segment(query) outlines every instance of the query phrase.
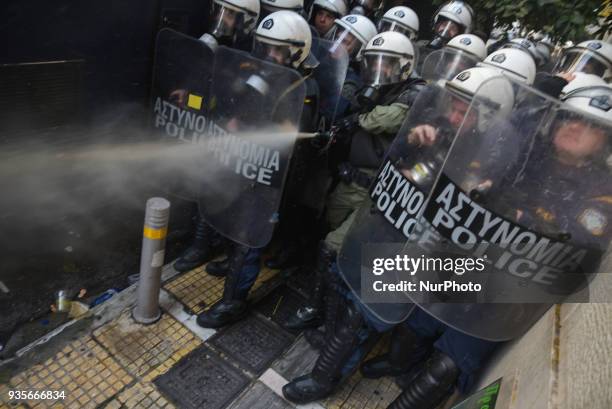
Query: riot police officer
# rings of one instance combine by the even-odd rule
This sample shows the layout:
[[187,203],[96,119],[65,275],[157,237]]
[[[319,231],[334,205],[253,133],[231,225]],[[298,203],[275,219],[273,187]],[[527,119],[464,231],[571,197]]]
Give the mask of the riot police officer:
[[453,38],[461,34],[466,34],[471,32],[474,15],[472,8],[466,3],[462,1],[453,0],[442,5],[437,11],[434,16],[432,25],[433,37],[430,41],[422,40],[418,42],[418,57],[416,69],[417,74],[421,74],[421,69],[425,59],[430,53],[443,47]]
[[[331,231],[320,245],[316,268],[316,284],[311,305],[297,311],[296,316],[289,319],[285,326],[292,328],[300,328],[314,326],[319,322],[324,295],[327,291],[325,318],[328,329],[334,325],[336,312],[341,302],[332,288],[325,283],[328,265],[335,257],[335,253],[354,216],[354,212],[366,197],[371,177],[379,165],[390,140],[399,128],[416,95],[424,85],[423,80],[410,78],[414,62],[414,47],[407,37],[397,32],[386,32],[373,37],[364,49],[361,64],[361,75],[364,85],[354,97],[350,115],[339,121],[336,129],[341,143],[343,138],[349,138],[349,160],[340,165],[340,181],[327,200],[326,218]],[[306,334],[314,344],[322,344],[322,335],[315,329]]]
[[[544,232],[551,238],[564,236],[561,240],[578,248],[587,249],[592,256],[601,257],[608,248],[612,234],[608,221],[612,215],[612,188],[605,162],[612,132],[612,88],[602,86],[583,89],[567,96],[563,105],[556,110],[550,128],[549,149],[536,151],[535,156],[529,159],[524,175],[502,199],[509,210],[507,216],[532,231]],[[478,368],[482,367],[496,343],[450,327],[419,309],[404,323],[402,348],[412,362],[423,356],[431,355],[424,367],[411,379],[402,393],[389,407],[395,409],[424,409],[433,408],[449,394],[449,389],[456,383],[461,391],[466,391],[472,383]],[[566,272],[571,278],[575,264],[565,266]],[[588,264],[578,262],[580,272]]]
[[[255,33],[252,55],[260,59],[298,70],[305,76],[301,81],[308,81],[308,74],[311,69],[312,56],[310,56],[312,37],[308,24],[299,14],[289,11],[280,11],[271,14],[260,23]],[[238,320],[246,314],[247,310],[246,298],[259,273],[261,248],[252,248],[239,244],[235,244],[220,268],[226,275],[222,299],[197,317],[197,323],[201,326],[209,328],[216,328]],[[265,82],[274,80],[272,78],[262,79],[252,75],[246,83],[258,91],[265,97],[267,87]],[[264,108],[267,102],[263,100],[252,104]],[[283,110],[283,104],[278,101],[273,101],[277,108]],[[260,115],[254,114],[254,121]],[[282,117],[276,120],[282,121]]]
[[[610,198],[612,193],[612,185],[609,181],[609,170],[605,164],[609,154],[610,128],[612,121],[612,88],[606,85],[570,86],[571,82],[565,87],[562,99],[565,103],[558,111],[551,126],[551,139],[543,139],[542,143],[552,145],[548,149],[542,148],[536,150],[522,180],[517,186],[517,191],[524,187],[523,195],[518,195],[514,202],[519,211],[516,216],[519,223],[536,225],[543,222],[550,223],[558,233],[569,233],[573,242],[579,241],[583,246],[589,245],[605,251],[612,234],[608,221],[612,213]],[[549,175],[536,189],[529,183],[536,178],[537,173]],[[525,199],[519,204],[520,197]],[[581,115],[583,112],[591,116]]]
[[434,16],[432,29],[434,36],[432,40],[426,45],[432,49],[437,49],[441,48],[452,38],[460,34],[470,33],[474,17],[474,13],[470,5],[462,1],[453,0],[441,6]]
[[572,79],[572,74],[583,72],[583,73],[596,75],[602,78],[608,83],[612,77],[612,45],[603,41],[595,40],[591,40],[582,42],[575,46],[565,50],[563,54],[553,69],[551,73],[543,72],[538,72],[534,87],[551,96],[558,97],[562,88],[568,84]]
[[350,62],[342,92],[336,108],[337,117],[344,117],[350,104],[350,101],[362,84],[359,73],[359,62],[361,61],[364,48],[367,44],[377,33],[375,25],[366,17],[359,15],[349,15],[335,21],[337,27],[335,31],[332,48],[332,53],[336,48],[341,47],[345,49],[349,56]]
[[612,79],[612,44],[598,40],[589,40],[580,43],[566,50],[553,70],[553,74],[564,72],[583,72],[598,75],[608,82]]
[[[340,303],[341,318],[321,348],[321,353],[311,373],[295,379],[283,388],[283,393],[286,398],[298,404],[326,397],[347,377],[365,355],[376,339],[376,334],[390,329],[394,326],[383,321],[364,304],[354,290],[350,292],[344,291],[345,296]],[[442,95],[446,104],[443,112],[429,114],[427,110],[430,100],[429,95],[421,94],[415,102],[413,108],[419,110],[410,117],[418,124],[421,119],[421,125],[414,126],[408,135],[398,134],[397,140],[402,151],[413,150],[436,144],[436,139],[445,138],[438,133],[442,128],[448,127],[456,132],[460,126],[463,134],[478,138],[478,129],[486,114],[481,117],[472,112],[466,117],[469,110],[470,99],[480,84],[489,79],[500,76],[496,72],[485,68],[471,68],[445,84],[446,94]],[[507,108],[512,106],[512,90],[508,83],[501,91],[498,86],[490,96],[496,106],[502,105]],[[332,243],[334,238],[338,238],[340,232],[336,231],[328,236],[326,240]],[[419,101],[424,95],[426,102],[425,107]],[[354,215],[347,218],[349,224],[355,219]],[[333,264],[335,257],[331,256],[328,260]],[[388,223],[377,218],[376,223]],[[357,276],[362,274],[359,266]],[[328,274],[334,274],[333,267]],[[361,266],[361,259],[356,264]],[[344,277],[346,282],[352,281]]]
[[[319,141],[298,141],[294,157],[294,168],[300,168],[300,172],[293,172],[288,183],[290,185],[284,207],[292,210],[285,213],[279,232],[282,236],[282,245],[277,253],[266,261],[266,266],[275,269],[288,269],[300,265],[302,260],[309,259],[308,255],[314,250],[310,245],[320,240],[321,228],[320,224],[324,201],[320,200],[320,196],[327,194],[331,180],[330,169],[338,156],[343,156],[344,148],[338,143],[330,147]],[[327,90],[326,95],[322,94],[319,112],[328,130],[335,117],[345,117],[352,97],[361,86],[361,80],[358,73],[359,63],[364,47],[376,33],[376,27],[368,18],[360,15],[349,15],[335,21],[334,36],[326,57],[322,62],[318,72],[327,69],[329,73],[319,78],[322,93]],[[341,91],[337,93],[331,92],[336,85],[333,67],[348,56],[349,61]],[[319,40],[319,46],[326,46],[330,43]]]
[[407,36],[413,42],[417,40],[420,25],[418,16],[415,11],[405,6],[397,6],[386,11],[378,24],[378,32],[393,31],[397,31]]
[[486,56],[486,50],[484,42],[478,36],[471,34],[462,34],[455,37],[448,42],[445,47],[432,53],[424,60],[421,74],[425,80],[450,80],[459,73],[480,63]]
[[[360,15],[349,15],[335,21],[333,41],[329,46],[329,50],[325,50],[329,55],[323,63],[328,63],[322,69],[333,68],[333,60],[346,58],[344,52],[349,58],[349,63],[341,93],[328,92],[328,98],[322,98],[319,111],[321,118],[325,120],[325,124],[331,123],[334,117],[341,117],[345,115],[350,104],[350,100],[360,86],[361,82],[358,72],[358,65],[365,44],[376,34],[376,26],[367,18]],[[317,225],[317,215],[313,215],[313,209],[319,214],[318,206],[306,206],[285,202],[286,207],[292,209],[291,213],[287,214],[279,232],[283,237],[281,241],[282,245],[279,250],[265,262],[267,267],[275,269],[286,269],[299,265],[309,247],[307,241],[318,234]],[[313,153],[309,152],[311,157],[304,160],[311,162],[311,167],[318,166],[326,169],[305,169],[300,173],[309,173],[310,175],[297,175],[289,182],[294,185],[294,190],[306,191],[312,196],[313,190],[303,185],[325,185],[327,180],[317,180],[313,173],[324,174],[327,179],[327,164],[312,159]],[[301,151],[305,153],[317,148],[316,142],[309,150],[303,140],[299,147]],[[335,155],[339,150],[336,145],[330,152],[331,157]],[[309,154],[303,154],[295,160],[304,163],[303,157]],[[321,87],[331,87],[335,84],[325,84],[325,79]],[[319,47],[326,46],[327,42],[319,41]],[[303,164],[302,168],[307,168],[309,164]],[[313,156],[320,157],[320,152]],[[306,202],[298,199],[297,202]],[[329,74],[323,77],[329,78]]]
[[[496,69],[501,73],[518,82],[532,86],[543,93],[552,97],[557,98],[565,85],[574,78],[573,73],[560,73],[553,75],[543,72],[537,72],[537,66],[532,56],[523,47],[515,46],[516,47],[502,48],[492,53],[478,66],[484,66]],[[522,101],[524,110],[528,110],[530,105],[533,105],[528,101]]]
[[199,39],[207,44],[214,50],[219,45],[223,45],[245,50],[250,49],[252,39],[251,34],[257,23],[260,12],[260,5],[258,1],[254,0],[214,0],[212,4],[212,18],[211,27],[208,33],[203,34]]
[[309,22],[314,27],[321,38],[327,39],[331,39],[333,35],[333,29],[335,20],[341,18],[347,14],[347,7],[344,0],[314,0],[309,12]]
[[[214,51],[218,45],[230,46],[242,50],[250,49],[252,45],[252,39],[251,35],[257,23],[260,11],[259,1],[253,0],[214,0],[212,7],[212,27],[209,33],[204,34],[199,38]],[[193,269],[210,260],[214,254],[214,248],[220,247],[221,241],[219,237],[205,221],[198,217],[196,224],[194,236],[192,243],[179,257],[174,264],[174,268],[180,272],[185,272]],[[172,92],[170,96],[175,99],[177,104],[181,107],[186,102],[187,90],[183,89],[177,89]]]
[[482,62],[476,65],[492,68],[497,70],[501,73],[516,81],[529,85],[533,85],[536,75],[536,65],[532,57],[522,49],[514,48],[503,48],[488,55]]

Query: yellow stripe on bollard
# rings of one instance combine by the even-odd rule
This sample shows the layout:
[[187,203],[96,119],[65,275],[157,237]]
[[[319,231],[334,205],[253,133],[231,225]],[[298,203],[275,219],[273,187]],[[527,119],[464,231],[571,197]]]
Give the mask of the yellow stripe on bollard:
[[165,238],[167,234],[167,227],[159,229],[152,228],[148,226],[144,226],[143,235],[146,238],[154,240],[157,240]]

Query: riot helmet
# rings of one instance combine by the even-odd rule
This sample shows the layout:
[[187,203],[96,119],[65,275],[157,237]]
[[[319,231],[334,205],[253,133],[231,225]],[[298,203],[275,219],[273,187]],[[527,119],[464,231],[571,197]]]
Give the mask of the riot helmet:
[[541,65],[543,65],[547,64],[550,60],[551,56],[551,52],[549,47],[543,43],[540,42],[536,43],[536,52],[540,55]]
[[410,40],[403,34],[396,32],[385,32],[375,36],[368,43],[364,49],[363,53],[361,74],[365,84],[375,87],[396,83],[407,80],[413,70],[415,57],[414,48]]
[[360,60],[363,49],[373,36],[377,34],[376,26],[367,17],[360,15],[349,15],[335,21],[337,27],[334,34],[333,43],[330,49],[332,53],[341,46],[345,49],[351,60]]
[[540,66],[542,63],[542,59],[536,48],[536,45],[531,41],[525,38],[515,38],[503,46],[502,49],[515,48],[523,51],[529,54],[532,58],[536,64],[536,66]]
[[587,88],[598,86],[605,86],[606,82],[602,78],[598,76],[593,74],[589,74],[582,72],[574,72],[575,78],[568,83],[562,90],[559,98],[563,100],[571,95],[576,92],[581,91]]
[[608,82],[612,79],[612,44],[603,41],[595,40],[591,40],[580,43],[566,50],[553,71],[554,73],[565,72],[583,72],[598,75]]
[[530,55],[520,49],[512,48],[503,48],[494,52],[487,56],[483,62],[477,65],[491,68],[517,81],[522,82],[528,85],[532,85],[535,79],[536,71],[536,67],[535,63]]
[[413,70],[415,59],[415,52],[414,47],[409,39],[404,35],[398,32],[384,32],[373,37],[368,43],[362,52],[361,65],[361,76],[363,81],[366,86],[356,98],[361,106],[372,106],[378,101],[382,89],[399,82],[407,80]]
[[292,11],[277,11],[264,18],[258,26],[255,32],[252,55],[263,60],[267,60],[282,65],[294,68],[298,68],[306,59],[309,55],[312,43],[312,35],[308,24],[302,16]]
[[353,14],[362,15],[367,17],[371,16],[375,8],[375,0],[354,0],[350,2],[350,9],[348,14]]
[[602,166],[609,153],[609,141],[612,134],[612,88],[606,85],[584,88],[568,94],[563,99],[564,103],[559,109],[556,115],[551,134],[553,146],[558,159],[563,163],[575,166],[581,166],[585,163],[594,160],[599,160]]
[[553,53],[555,49],[555,45],[551,39],[549,35],[545,35],[540,39],[536,42],[536,48],[544,58],[544,64],[548,64],[551,60],[553,56]]
[[233,45],[236,41],[237,37],[247,37],[253,30],[256,26],[260,11],[260,3],[256,0],[214,0],[212,4],[212,9],[211,13],[212,17],[211,29],[199,39],[211,46],[214,50],[218,44]]
[[429,44],[430,48],[438,49],[442,47],[452,38],[458,35],[471,32],[472,24],[474,13],[471,7],[466,3],[462,1],[453,0],[441,6],[435,14],[433,21],[433,31],[434,37]]
[[531,37],[533,42],[537,45],[537,44],[541,44],[545,46],[549,49],[550,52],[552,52],[554,45],[549,35],[542,32],[536,32]]
[[378,25],[378,32],[392,31],[396,31],[406,35],[412,42],[418,38],[419,24],[419,19],[416,13],[410,8],[403,6],[398,6],[390,9],[384,14]]
[[453,38],[447,43],[446,47],[468,54],[472,56],[481,61],[486,57],[486,49],[484,41],[479,37],[475,35],[471,34],[463,34]]
[[297,13],[302,13],[304,8],[304,0],[261,0],[261,20],[262,20],[271,13],[284,10],[293,11]]
[[428,81],[449,80],[456,76],[459,73],[469,68],[473,67],[486,56],[486,51],[484,42],[477,36],[470,34],[464,34],[453,38],[449,42],[444,48],[435,51],[429,54],[424,60],[421,70],[422,78]]
[[[474,67],[460,73],[451,80],[446,82],[445,87],[457,100],[463,102],[461,109],[453,106],[453,110],[460,110],[456,121],[463,120],[464,131],[471,128],[475,128],[481,131],[487,128],[487,123],[493,116],[506,115],[511,112],[514,102],[514,90],[509,80],[503,80],[498,71],[485,67]],[[470,111],[472,116],[468,118],[463,118],[471,103]],[[494,78],[498,78],[493,81],[488,81]],[[478,116],[473,116],[476,111]]]
[[311,24],[322,37],[328,34],[334,25],[334,20],[341,18],[347,14],[347,7],[344,0],[314,0],[309,13],[309,20]]

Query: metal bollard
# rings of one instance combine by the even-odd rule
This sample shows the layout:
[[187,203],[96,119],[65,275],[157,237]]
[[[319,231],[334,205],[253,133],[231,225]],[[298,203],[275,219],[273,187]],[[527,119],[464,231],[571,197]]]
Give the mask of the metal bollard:
[[170,208],[170,202],[163,198],[150,198],[147,202],[146,207],[140,268],[140,276],[137,291],[137,303],[132,313],[133,318],[140,324],[151,324],[159,320],[161,313],[159,306],[159,297],[161,281],[161,270],[164,262],[165,244]]

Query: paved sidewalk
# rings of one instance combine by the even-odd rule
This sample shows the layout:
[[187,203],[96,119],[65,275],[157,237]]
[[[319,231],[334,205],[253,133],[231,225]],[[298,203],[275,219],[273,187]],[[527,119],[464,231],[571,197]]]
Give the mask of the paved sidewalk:
[[[243,321],[217,331],[199,328],[195,322],[196,315],[222,297],[223,279],[207,275],[202,267],[181,275],[169,271],[167,266],[161,298],[163,316],[156,324],[145,326],[135,323],[130,314],[134,292],[133,288],[126,290],[96,310],[89,327],[73,335],[61,334],[24,354],[18,363],[0,368],[0,408],[125,408],[272,409],[297,407],[282,398],[281,387],[289,380],[308,371],[316,359],[318,353],[311,349],[300,334],[287,331],[277,324],[303,303],[307,296],[298,282],[281,282],[276,271],[263,270],[252,292],[253,312]],[[366,380],[355,374],[336,394],[327,400],[298,407],[307,409],[336,408],[348,409],[385,408],[400,392],[391,379]],[[9,400],[9,391],[64,391],[64,399]],[[37,349],[45,349],[53,352],[37,353]],[[72,326],[86,325],[85,320]]]

